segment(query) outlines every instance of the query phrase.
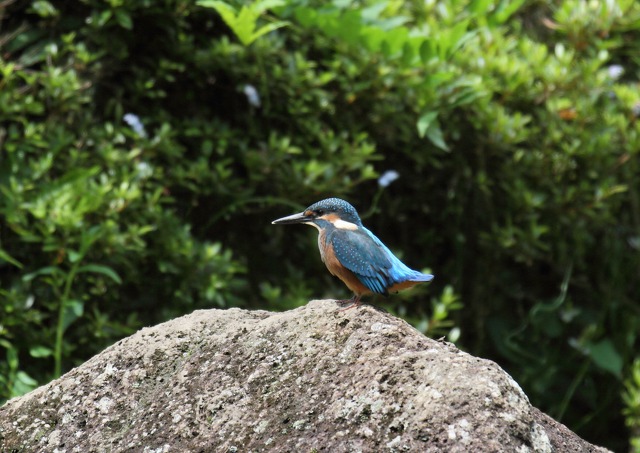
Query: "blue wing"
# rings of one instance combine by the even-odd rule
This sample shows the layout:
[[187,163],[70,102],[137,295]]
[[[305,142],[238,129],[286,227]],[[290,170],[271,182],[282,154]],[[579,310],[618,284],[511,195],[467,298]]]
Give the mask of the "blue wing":
[[329,238],[335,254],[340,263],[356,275],[359,280],[372,292],[387,295],[388,288],[398,283],[406,281],[429,281],[434,277],[411,269],[403,263],[372,233],[364,227],[360,227],[356,230],[335,229]]

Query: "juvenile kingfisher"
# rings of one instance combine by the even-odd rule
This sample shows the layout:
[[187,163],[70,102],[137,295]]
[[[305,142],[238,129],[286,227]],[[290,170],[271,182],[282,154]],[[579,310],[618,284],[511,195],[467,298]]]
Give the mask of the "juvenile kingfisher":
[[321,258],[331,274],[340,278],[353,293],[352,306],[358,305],[362,296],[374,293],[386,295],[390,292],[396,292],[433,279],[433,275],[424,273],[411,269],[399,260],[375,235],[364,226],[355,208],[347,202],[338,198],[329,198],[313,204],[300,213],[274,220],[272,224],[293,224],[302,223],[316,227],[319,231],[318,242]]

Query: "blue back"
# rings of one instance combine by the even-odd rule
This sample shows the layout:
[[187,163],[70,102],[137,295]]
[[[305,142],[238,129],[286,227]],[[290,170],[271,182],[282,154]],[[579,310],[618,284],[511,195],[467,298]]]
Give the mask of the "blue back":
[[335,229],[328,234],[327,239],[331,244],[335,254],[340,263],[355,274],[358,279],[372,292],[387,295],[389,286],[406,281],[431,281],[434,276],[411,269],[399,260],[376,236],[363,226],[359,226],[358,230]]

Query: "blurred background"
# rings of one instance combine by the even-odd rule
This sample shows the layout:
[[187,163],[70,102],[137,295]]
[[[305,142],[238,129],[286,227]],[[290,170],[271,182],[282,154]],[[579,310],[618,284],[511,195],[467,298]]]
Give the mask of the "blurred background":
[[394,297],[372,300],[434,338],[444,336],[469,353],[496,361],[523,387],[531,402],[588,440],[619,452],[640,450],[640,107],[640,3],[633,0],[373,0],[353,1],[271,0],[251,2],[82,0],[77,2],[0,0],[0,402],[44,384],[140,328],[204,308],[292,309],[314,298],[349,298],[348,289],[326,271],[317,251],[317,233],[312,228],[274,226],[269,222],[331,195],[347,199],[359,210],[365,224],[411,267],[436,274],[434,282]]

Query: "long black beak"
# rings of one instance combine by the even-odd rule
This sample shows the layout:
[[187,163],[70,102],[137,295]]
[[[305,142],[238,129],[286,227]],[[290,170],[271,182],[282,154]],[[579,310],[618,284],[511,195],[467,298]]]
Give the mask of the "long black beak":
[[309,216],[305,215],[305,212],[298,213],[288,216],[272,221],[272,224],[294,224],[307,222],[311,220]]

